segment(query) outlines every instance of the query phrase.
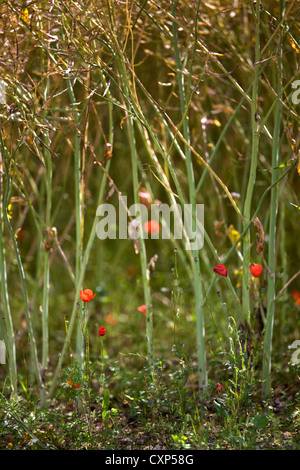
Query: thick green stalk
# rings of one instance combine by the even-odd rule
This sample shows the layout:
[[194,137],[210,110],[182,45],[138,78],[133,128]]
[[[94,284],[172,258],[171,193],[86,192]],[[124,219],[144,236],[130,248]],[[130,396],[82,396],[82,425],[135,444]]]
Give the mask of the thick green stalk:
[[[43,294],[42,309],[42,369],[46,369],[48,365],[49,343],[48,321],[49,303],[50,272],[49,259],[50,252],[45,245],[44,262]],[[50,151],[46,150],[45,161],[46,159],[46,215],[45,219],[46,231],[46,237],[51,241],[51,229],[50,225],[51,209],[52,187],[52,164]],[[47,138],[47,146],[49,142]]]
[[[268,283],[267,310],[265,330],[263,360],[262,383],[262,389],[263,399],[267,399],[271,391],[271,359],[272,343],[273,329],[275,310],[275,294],[276,272],[276,225],[278,208],[277,185],[274,185],[271,192],[270,216],[269,229],[268,264],[268,275],[267,279]],[[278,175],[278,171],[280,144],[280,130],[282,111],[282,104],[278,100],[275,110],[275,120],[272,151],[272,173],[271,182],[274,183]],[[278,64],[280,72],[282,72],[282,44],[280,44],[280,50]],[[281,89],[281,75],[277,74],[277,83],[276,90],[280,95]],[[284,8],[285,10],[285,0],[280,0],[280,20],[282,19]]]
[[[187,106],[185,94],[185,88],[182,67],[178,45],[178,33],[176,20],[173,20],[173,43],[177,73],[177,77],[179,92],[182,118],[183,134],[184,138],[189,145],[185,145],[186,166],[189,191],[189,201],[192,206],[192,222],[195,229],[196,207],[196,193],[194,173],[190,145],[190,136],[187,112]],[[192,249],[192,255],[194,260],[193,267],[194,288],[195,296],[196,330],[196,347],[198,363],[199,383],[200,387],[207,385],[207,375],[206,360],[205,341],[204,302],[201,276],[200,261],[197,249]],[[172,0],[171,6],[173,18],[176,19],[176,3]],[[197,23],[197,15],[196,16],[196,25]]]
[[[254,72],[252,93],[251,112],[252,138],[251,162],[246,195],[244,206],[244,215],[243,230],[247,226],[251,217],[251,209],[252,199],[256,178],[258,155],[259,140],[258,125],[258,116],[257,112],[258,100],[258,90],[260,71],[260,67],[259,63],[260,59],[260,1],[256,1],[255,30],[255,53]],[[250,306],[249,283],[250,277],[249,272],[251,243],[250,240],[250,231],[246,231],[243,241],[243,272],[242,295],[243,320],[250,322]]]
[[[75,197],[75,209],[76,231],[76,250],[75,273],[76,286],[77,285],[82,267],[82,245],[83,239],[82,235],[83,223],[82,205],[81,176],[81,162],[80,139],[79,129],[80,123],[80,113],[74,110],[73,115],[75,124],[74,151]],[[84,357],[84,342],[80,322],[77,323],[76,345],[76,350],[77,360],[82,362]],[[71,102],[74,108],[76,100],[71,80],[68,80],[68,89]],[[82,312],[82,302],[81,304],[80,313],[81,317],[81,321],[83,321]]]
[[[280,208],[279,220],[280,234],[280,256],[281,264],[283,272],[282,277],[282,285],[285,286],[289,280],[288,271],[288,260],[286,255],[287,249],[287,239],[288,229],[286,225],[286,205],[282,204]],[[289,295],[287,291],[283,293],[280,305],[279,318],[279,324],[284,324],[288,321],[289,305]],[[284,354],[285,344],[285,332],[283,328],[280,328],[280,354]],[[278,195],[279,199],[281,195],[285,188],[284,189]]]
[[[148,276],[147,259],[146,248],[144,240],[141,236],[139,239],[140,249],[140,254],[139,252],[140,259],[142,278],[144,297],[145,305],[147,306],[146,313],[146,331],[149,365],[151,373],[153,372],[154,366],[153,337],[153,317],[150,286]],[[133,182],[134,203],[139,204],[138,160],[135,140],[133,119],[131,117],[127,119],[128,134],[131,153],[132,173]],[[128,90],[125,84],[126,77],[122,81],[124,86],[123,91],[127,99],[129,98]],[[126,72],[123,67],[123,64],[120,64],[120,68],[125,74]]]
[[[148,351],[148,359],[151,372],[153,372],[154,366],[153,339],[153,318],[151,298],[151,294],[148,275],[147,260],[146,247],[142,236],[139,240],[140,246],[140,258],[142,277],[144,295],[145,305],[147,306],[146,313],[146,331]],[[139,189],[138,176],[138,162],[137,155],[134,132],[133,120],[129,117],[128,126],[128,132],[131,151],[132,171],[133,182],[134,198],[135,204],[139,204],[139,197],[138,193]]]

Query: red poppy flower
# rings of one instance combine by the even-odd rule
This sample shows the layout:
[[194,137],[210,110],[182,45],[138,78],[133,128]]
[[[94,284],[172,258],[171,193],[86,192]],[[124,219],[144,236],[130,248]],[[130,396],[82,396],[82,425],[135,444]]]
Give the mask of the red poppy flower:
[[146,305],[142,305],[140,306],[139,306],[137,310],[141,312],[142,314],[146,316]]
[[258,278],[259,277],[260,277],[263,271],[263,269],[261,265],[260,264],[256,264],[252,263],[250,266],[250,271],[253,276]]
[[67,385],[73,389],[73,390],[77,389],[81,387],[82,386],[74,383],[74,385],[71,380],[67,382]]
[[220,265],[215,266],[213,270],[214,270],[214,272],[222,276],[227,277],[227,268],[222,264],[218,264]]
[[218,392],[221,392],[224,388],[224,387],[221,383],[217,383],[217,388]]
[[292,299],[296,300],[300,298],[300,292],[298,291],[294,291],[292,294]]
[[145,222],[143,226],[145,232],[149,233],[152,235],[157,235],[161,229],[161,227],[159,223],[155,220],[151,220],[146,222]]
[[106,332],[105,328],[102,326],[99,328],[99,336],[104,336]]
[[97,293],[93,294],[93,291],[89,289],[85,289],[84,291],[80,291],[80,297],[83,302],[88,302],[92,300],[95,296],[96,294]]

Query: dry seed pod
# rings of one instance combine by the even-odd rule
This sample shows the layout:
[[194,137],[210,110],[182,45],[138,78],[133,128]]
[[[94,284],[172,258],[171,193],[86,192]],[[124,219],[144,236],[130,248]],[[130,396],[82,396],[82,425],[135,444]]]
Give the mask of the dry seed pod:
[[140,249],[139,236],[138,234],[140,230],[140,222],[138,219],[134,219],[128,223],[128,234],[131,240],[132,239],[133,240],[135,252],[137,254],[140,252],[141,248]]
[[139,192],[139,198],[140,204],[142,204],[146,206],[148,210],[150,208],[152,200],[151,196],[148,191],[144,188],[141,188]]
[[257,244],[256,250],[258,254],[261,254],[263,250],[264,246],[264,240],[265,236],[264,232],[263,227],[257,216],[253,221],[253,224],[257,227],[259,240]]

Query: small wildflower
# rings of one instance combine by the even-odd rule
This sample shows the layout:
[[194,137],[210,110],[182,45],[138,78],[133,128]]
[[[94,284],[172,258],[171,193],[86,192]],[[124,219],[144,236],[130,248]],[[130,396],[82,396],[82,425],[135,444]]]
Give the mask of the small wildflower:
[[106,332],[105,328],[102,326],[99,328],[99,336],[104,336]]
[[19,17],[23,22],[29,25],[30,24],[29,19],[29,12],[27,8],[23,8],[21,13]]
[[298,291],[294,291],[292,294],[292,299],[296,301],[296,300],[300,298],[300,292]]
[[227,277],[227,268],[222,264],[218,264],[220,265],[215,266],[213,270],[214,270],[214,272],[222,276]]
[[241,286],[242,284],[242,277],[243,271],[240,267],[239,269],[235,269],[234,272],[235,277],[236,275],[237,281],[236,286],[237,288]]
[[12,219],[13,210],[12,208],[12,204],[10,204],[12,203],[8,204],[7,209],[7,214],[9,219]]
[[145,317],[146,315],[146,305],[142,305],[140,306],[139,306],[137,310],[141,312],[141,314],[142,312]]
[[72,382],[70,379],[67,383],[68,386],[74,390],[82,387],[81,386],[81,385],[73,383]]
[[151,220],[146,222],[145,222],[143,226],[145,232],[146,232],[154,236],[158,234],[160,232],[161,228],[160,224],[155,220]]
[[217,391],[220,392],[223,390],[224,390],[224,386],[220,383],[217,383]]
[[262,265],[258,264],[251,263],[250,267],[250,271],[253,276],[257,278],[260,277],[263,271]]
[[86,290],[80,291],[80,297],[83,302],[88,302],[92,300],[95,296],[96,294],[97,293],[93,294],[93,291],[89,289],[84,289]]
[[299,48],[293,39],[294,38],[289,37],[289,41],[291,46],[296,52],[296,53],[300,53],[300,49]]
[[10,449],[14,448],[13,447],[13,445],[11,442],[7,444],[7,448]]
[[34,438],[36,439],[31,439],[29,443],[28,441],[28,446],[31,446],[38,442],[38,439]]
[[[233,225],[230,225],[228,229],[227,233],[233,245],[234,243],[235,245],[236,241],[240,238],[240,233],[235,229]],[[241,245],[241,244],[240,241],[237,245],[238,249]]]

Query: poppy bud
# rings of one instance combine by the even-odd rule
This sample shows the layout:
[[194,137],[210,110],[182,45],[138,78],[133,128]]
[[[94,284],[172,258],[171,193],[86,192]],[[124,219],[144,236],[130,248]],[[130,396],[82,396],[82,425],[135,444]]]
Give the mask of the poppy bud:
[[258,278],[259,277],[260,277],[263,271],[263,269],[261,265],[260,264],[256,264],[252,263],[250,266],[250,271],[253,276]]
[[99,336],[104,336],[106,332],[105,328],[102,326],[99,328]]
[[215,266],[213,270],[214,270],[214,272],[222,276],[227,277],[227,268],[222,264],[218,264],[220,265]]
[[142,313],[144,314],[142,315],[146,315],[146,305],[142,305],[140,306],[139,306],[137,310],[141,312]]

